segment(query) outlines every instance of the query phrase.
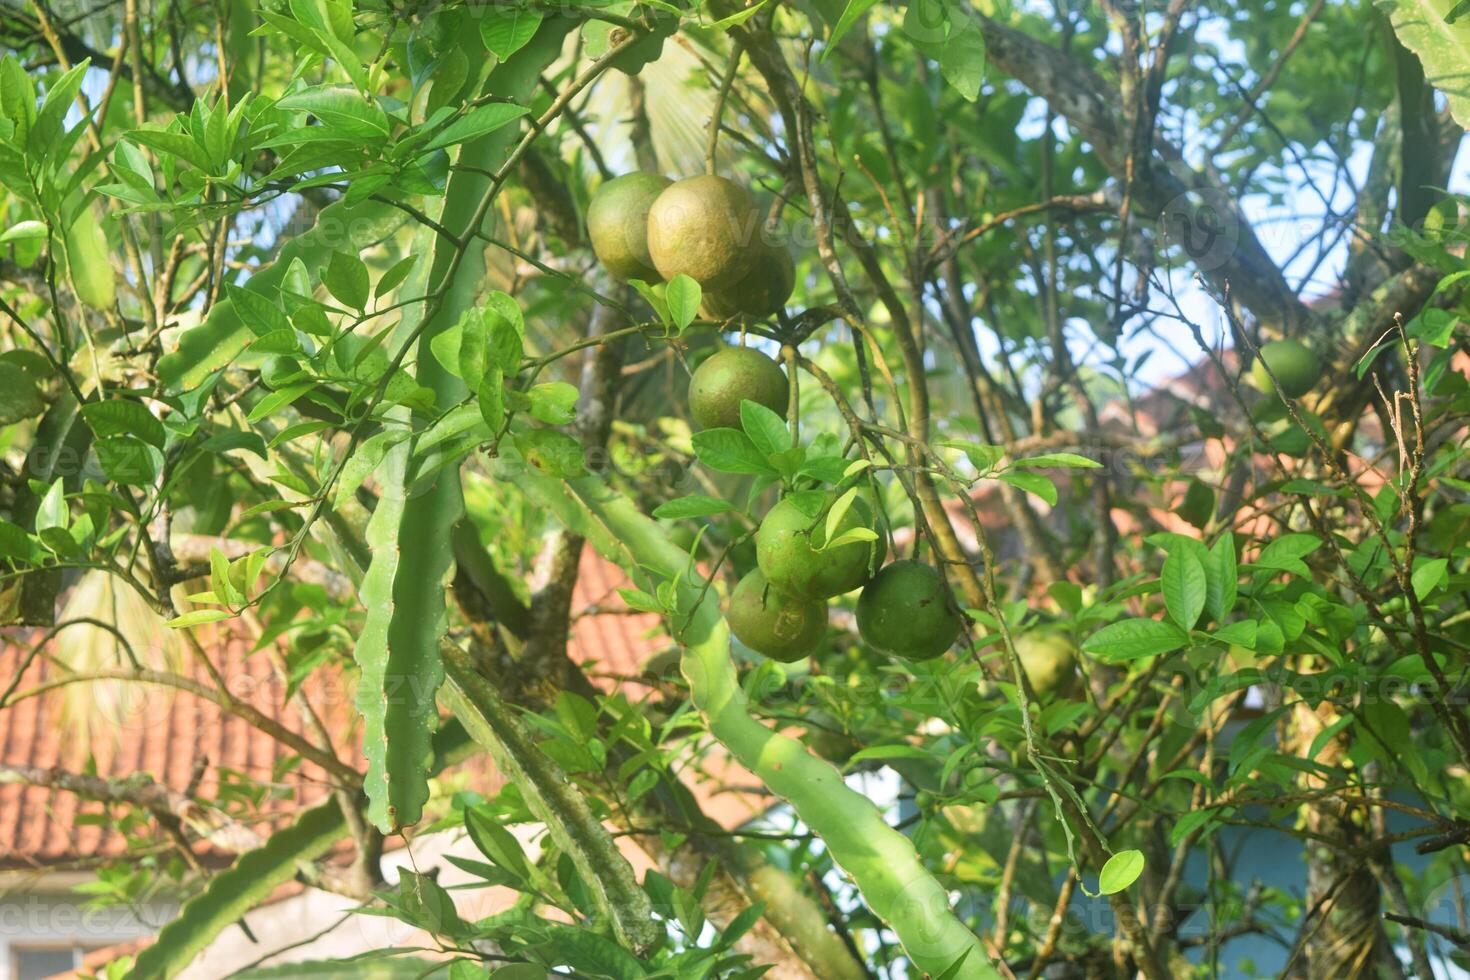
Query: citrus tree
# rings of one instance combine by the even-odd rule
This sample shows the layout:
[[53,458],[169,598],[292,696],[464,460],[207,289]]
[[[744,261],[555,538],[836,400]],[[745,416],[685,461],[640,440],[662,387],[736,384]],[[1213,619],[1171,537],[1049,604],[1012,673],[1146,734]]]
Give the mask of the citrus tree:
[[[94,9],[33,2],[0,5],[0,443],[0,614],[27,653],[0,706],[62,688],[152,687],[215,702],[321,773],[325,793],[283,800],[268,779],[224,792],[0,764],[2,776],[100,800],[141,846],[129,862],[98,862],[95,901],[183,900],[155,942],[108,974],[168,977],[294,877],[422,929],[433,944],[310,966],[312,976],[940,978],[1255,974],[1231,942],[1265,936],[1288,976],[1432,976],[1468,937],[1453,915],[1465,871],[1470,490],[1462,206],[1455,168],[1466,112],[1467,32],[1450,0],[1101,4],[532,2],[408,4],[319,0],[150,5],[128,0]],[[580,568],[616,562],[626,581],[604,605],[657,618],[659,653],[623,688],[568,652]],[[515,891],[504,913],[474,920],[430,874],[382,875],[383,848],[435,829],[466,833],[484,859],[455,861],[479,883]],[[249,623],[309,725],[285,728],[232,694],[222,639]],[[689,791],[698,781],[735,787],[773,809],[753,826],[722,827]],[[1240,867],[1242,833],[1298,871],[1299,885],[1265,884]],[[354,691],[339,733],[311,701],[328,677]],[[193,852],[228,835],[240,855],[226,871],[207,873]],[[487,758],[506,788],[484,797],[455,775]]]

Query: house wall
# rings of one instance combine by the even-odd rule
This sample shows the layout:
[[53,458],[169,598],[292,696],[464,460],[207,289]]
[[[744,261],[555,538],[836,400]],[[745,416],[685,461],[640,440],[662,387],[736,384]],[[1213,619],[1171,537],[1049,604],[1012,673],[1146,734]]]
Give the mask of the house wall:
[[82,880],[71,875],[52,875],[39,878],[14,879],[0,885],[0,980],[14,980],[18,952],[23,948],[58,947],[100,948],[150,935],[173,915],[175,908],[163,906],[144,907],[138,910],[126,908],[84,909],[82,897],[68,890]]

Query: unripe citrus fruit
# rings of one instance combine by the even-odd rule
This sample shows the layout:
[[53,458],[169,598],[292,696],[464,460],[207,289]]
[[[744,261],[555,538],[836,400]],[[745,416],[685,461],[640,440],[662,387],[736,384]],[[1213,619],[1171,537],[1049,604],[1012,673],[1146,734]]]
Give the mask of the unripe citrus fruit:
[[727,613],[727,621],[734,635],[749,648],[765,656],[784,662],[794,662],[809,654],[824,637],[827,624],[827,608],[823,602],[788,595],[772,587],[757,568],[742,578],[730,595]]
[[1014,639],[1016,651],[1031,686],[1039,696],[1054,692],[1064,696],[1071,692],[1077,679],[1076,668],[1076,647],[1069,638],[1060,633],[1046,631],[1025,634]]
[[794,289],[795,275],[794,263],[789,249],[784,245],[767,245],[761,242],[755,263],[739,282],[729,288],[706,290],[703,295],[701,309],[706,319],[723,320],[743,314],[760,318],[772,316],[783,307]]
[[937,568],[917,561],[902,559],[885,566],[864,588],[857,605],[856,616],[860,634],[867,643],[882,652],[912,660],[927,660],[941,655],[951,647],[960,633],[961,623],[958,614],[950,607],[947,588]]
[[735,284],[750,270],[758,256],[757,244],[761,228],[761,216],[752,198],[741,186],[725,178],[707,174],[671,183],[655,200],[648,214],[647,237],[651,262],[665,280],[685,273],[706,288],[717,289]]
[[692,417],[701,428],[729,427],[738,429],[742,427],[740,413],[741,401],[747,399],[758,403],[785,417],[789,391],[786,375],[774,360],[760,351],[751,348],[729,347],[716,352],[699,365],[692,375],[689,387],[689,404]]
[[[876,541],[855,541],[822,550],[813,547],[813,535],[819,543],[825,541],[825,517],[818,521],[819,510],[810,515],[788,496],[767,513],[756,533],[757,561],[760,569],[775,586],[789,593],[815,599],[823,599],[848,592],[864,584],[871,577],[870,567],[882,559],[886,545],[881,535]],[[872,528],[872,508],[865,499],[857,497],[839,522],[834,538],[851,529],[861,527]]]
[[619,280],[640,279],[653,284],[660,279],[649,254],[648,237],[648,215],[653,202],[672,181],[665,176],[636,170],[604,182],[592,196],[587,213],[587,230],[595,254],[604,267]]
[[1266,394],[1275,395],[1276,388],[1267,369],[1274,373],[1282,391],[1289,397],[1298,398],[1307,393],[1318,381],[1322,372],[1321,363],[1315,354],[1298,340],[1286,339],[1269,342],[1261,346],[1259,354],[1251,369],[1251,381],[1256,388]]

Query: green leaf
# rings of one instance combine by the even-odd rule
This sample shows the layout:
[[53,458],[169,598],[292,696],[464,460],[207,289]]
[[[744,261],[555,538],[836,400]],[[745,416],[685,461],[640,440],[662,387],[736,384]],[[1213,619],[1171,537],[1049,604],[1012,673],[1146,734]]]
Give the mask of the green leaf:
[[321,280],[332,296],[351,309],[360,311],[365,308],[369,297],[370,280],[367,268],[358,255],[334,250]]
[[699,283],[687,275],[681,273],[673,278],[665,287],[665,298],[673,324],[680,333],[689,326],[697,316],[702,296],[702,290]]
[[27,140],[27,151],[35,159],[45,159],[47,153],[55,150],[54,144],[58,141],[67,115],[74,106],[74,101],[90,65],[90,59],[84,59],[58,78],[47,92],[31,126]]
[[1105,864],[1100,874],[1099,891],[1100,895],[1110,895],[1124,890],[1135,882],[1145,867],[1145,858],[1140,850],[1126,850],[1113,855]]
[[129,131],[124,137],[131,142],[154,151],[162,156],[171,157],[189,164],[208,173],[213,171],[212,162],[207,153],[192,137],[184,133],[147,129]]
[[108,479],[121,485],[136,486],[150,486],[156,481],[165,463],[159,449],[131,436],[120,435],[96,439],[93,447],[103,471]]
[[189,612],[168,621],[165,625],[170,628],[179,629],[216,622],[232,618],[235,614],[227,609],[197,609]]
[[254,423],[269,417],[318,387],[318,382],[313,380],[287,386],[272,392],[253,406],[247,417],[247,421]]
[[740,25],[764,8],[771,0],[761,0],[714,22],[711,26],[714,30],[725,31],[732,27]]
[[530,404],[529,411],[533,417],[543,422],[554,425],[561,425],[573,422],[576,416],[575,405],[579,396],[579,391],[575,386],[564,382],[551,382],[536,385],[527,392]]
[[465,826],[468,834],[475,845],[492,863],[523,881],[529,879],[530,867],[520,842],[485,812],[479,808],[471,808],[465,811]]
[[409,255],[396,263],[381,276],[374,290],[374,296],[380,298],[398,287],[409,274],[417,260],[417,256]]
[[244,914],[267,899],[274,890],[294,878],[302,862],[311,862],[325,855],[347,831],[339,802],[333,799],[305,813],[295,824],[272,835],[260,848],[240,856],[231,868],[210,878],[203,892],[186,902],[176,917],[161,929],[155,942],[142,950],[128,976],[132,980],[147,980],[176,976],[226,928],[241,920]]
[[1322,541],[1314,535],[1302,533],[1291,533],[1272,540],[1262,551],[1252,564],[1259,568],[1276,569],[1290,572],[1304,578],[1311,578],[1310,568],[1300,559],[1322,547]]
[[1083,650],[1112,663],[1167,653],[1184,647],[1188,642],[1188,635],[1172,623],[1149,619],[1131,619],[1109,625],[1091,635],[1082,645]]
[[499,433],[504,426],[505,416],[505,399],[503,375],[498,367],[487,368],[484,377],[477,389],[476,396],[482,417],[493,432]]
[[225,293],[240,313],[240,317],[253,334],[262,338],[277,334],[290,334],[294,339],[295,333],[291,327],[291,322],[271,298],[262,293],[239,287],[232,282],[225,282]]
[[1241,620],[1218,629],[1210,635],[1215,639],[1233,645],[1254,649],[1258,627],[1254,620]]
[[51,528],[66,528],[69,523],[69,511],[66,499],[63,479],[58,477],[50,485],[40,501],[35,520],[35,528],[38,534]]
[[488,297],[481,311],[486,328],[489,357],[498,364],[506,375],[513,375],[519,369],[525,337],[525,327],[522,313],[514,298],[497,290]]
[[828,511],[825,520],[823,539],[823,545],[816,550],[824,550],[828,547],[835,546],[835,540],[841,522],[851,508],[858,495],[858,488],[852,487],[836,500]]
[[1216,811],[1207,809],[1189,811],[1181,817],[1171,830],[1170,835],[1170,846],[1175,847],[1197,829],[1209,823],[1216,816]]
[[1182,501],[1174,512],[1193,526],[1202,530],[1208,526],[1216,510],[1215,492],[1210,486],[1198,479],[1191,479]]
[[985,77],[986,59],[986,47],[983,34],[980,29],[969,17],[964,17],[964,26],[945,41],[939,57],[940,73],[960,95],[970,103],[977,100],[981,84]]
[[944,439],[934,442],[937,445],[962,451],[980,474],[988,474],[1005,455],[1004,446],[977,443],[967,440]]
[[30,538],[22,528],[6,520],[0,519],[0,558],[12,559],[30,562],[34,551]]
[[766,406],[748,399],[743,399],[740,406],[741,425],[743,429],[757,449],[768,455],[783,452],[793,447],[790,432],[784,419]]
[[423,456],[436,447],[474,432],[480,441],[488,440],[491,436],[477,403],[466,402],[456,406],[442,416],[426,431],[419,436],[414,446],[414,457]]
[[116,278],[108,245],[101,222],[89,207],[82,208],[64,236],[68,269],[77,297],[90,308],[104,311],[111,310],[116,303]]
[[669,313],[669,305],[664,299],[663,290],[654,288],[641,279],[629,279],[628,284],[638,291],[638,295],[643,297],[658,318],[660,323],[671,323],[675,320]]
[[477,139],[495,131],[526,114],[528,110],[523,106],[498,102],[478,107],[451,123],[422,149],[426,152]]
[[1223,622],[1236,604],[1238,585],[1238,574],[1233,533],[1226,531],[1210,550],[1205,566],[1207,581],[1207,594],[1206,607],[1216,624]]
[[1005,472],[997,475],[1000,480],[1039,497],[1051,506],[1055,506],[1058,499],[1058,494],[1055,486],[1050,479],[1039,474],[1024,472]]
[[32,377],[18,365],[0,361],[0,426],[8,425],[25,419],[41,415],[46,407]]
[[1387,15],[1401,42],[1418,56],[1424,70],[1426,81],[1445,94],[1451,115],[1462,128],[1470,128],[1470,22],[1460,18],[1449,19],[1456,0],[1374,0],[1378,9]]
[[826,42],[820,60],[825,61],[841,40],[862,17],[870,9],[875,6],[878,0],[849,0]]
[[334,492],[334,506],[340,508],[350,501],[365,480],[381,466],[388,451],[396,445],[408,438],[409,433],[399,429],[386,429],[375,434],[362,442],[344,465]]
[[1411,585],[1416,597],[1421,600],[1427,598],[1444,579],[1446,575],[1449,561],[1443,557],[1438,559],[1420,560],[1411,575]]
[[825,542],[824,548],[816,550],[823,550],[840,547],[851,543],[875,541],[881,537],[875,530],[863,527],[856,527],[846,531],[836,537]]
[[16,223],[0,234],[0,244],[22,241],[37,241],[46,239],[49,234],[49,230],[43,222],[36,220],[27,220]]
[[1028,468],[1101,468],[1101,463],[1077,454],[1063,452],[1045,454],[1016,460],[1013,465],[1017,467]]
[[83,417],[96,436],[105,437],[120,435],[133,436],[161,449],[165,446],[166,432],[162,423],[140,402],[122,399],[113,399],[106,401],[88,403],[82,407]]
[[1161,581],[1166,607],[1171,618],[1186,631],[1194,627],[1203,611],[1207,597],[1207,584],[1205,568],[1191,549],[1176,549],[1169,554],[1163,565]]
[[546,972],[543,968],[530,963],[517,963],[500,967],[491,974],[491,980],[544,980]]
[[344,137],[356,140],[381,140],[388,136],[390,128],[387,116],[377,104],[364,98],[359,92],[344,86],[315,86],[282,98],[276,105],[281,109],[309,112],[330,129],[340,131]]
[[531,429],[516,434],[515,443],[527,465],[538,472],[559,479],[569,479],[585,473],[585,455],[582,445],[570,435],[550,429]]
[[662,615],[667,611],[656,597],[640,589],[626,588],[618,588],[618,593],[628,607],[634,610]]
[[491,6],[482,10],[480,25],[480,34],[486,49],[503,60],[524,46],[533,37],[543,18],[540,11]]
[[743,431],[727,428],[712,428],[695,433],[691,440],[696,455],[700,461],[714,469],[722,472],[776,476],[777,472],[748,436]]
[[700,494],[693,494],[665,502],[653,511],[653,516],[662,519],[686,519],[713,515],[738,510],[734,505],[726,501]]

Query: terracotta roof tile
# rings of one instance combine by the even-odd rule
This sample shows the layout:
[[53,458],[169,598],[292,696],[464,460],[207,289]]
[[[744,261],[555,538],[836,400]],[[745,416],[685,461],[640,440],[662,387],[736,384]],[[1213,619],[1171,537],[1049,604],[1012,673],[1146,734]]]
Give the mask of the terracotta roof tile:
[[[268,783],[279,765],[294,753],[240,719],[225,714],[211,702],[185,692],[170,693],[134,684],[127,689],[141,693],[130,710],[102,707],[91,720],[91,741],[73,737],[63,716],[64,692],[60,687],[0,708],[0,763],[87,771],[90,758],[98,776],[117,779],[141,771],[176,790],[185,789],[197,765],[208,763],[198,790],[202,799],[214,799],[219,792],[224,769]],[[616,589],[630,585],[621,569],[587,549],[574,595],[570,652],[607,691],[618,687],[635,702],[647,693],[645,686],[625,681],[638,675],[643,662],[669,642],[658,631],[658,616],[626,613]],[[124,854],[128,842],[112,829],[75,822],[79,814],[101,812],[100,805],[42,787],[0,783],[0,867],[40,867]],[[307,729],[297,709],[288,703],[267,651],[253,652],[253,641],[235,632],[202,627],[195,630],[201,645],[212,653],[231,693],[295,733]],[[340,757],[362,768],[349,679],[327,673],[310,680],[302,692],[332,732]],[[295,811],[326,796],[326,775],[317,765],[305,762],[279,780],[280,799],[269,802],[259,820]],[[13,635],[0,646],[0,678],[13,678],[32,643],[26,635]],[[62,669],[40,656],[27,666],[16,693],[63,675]],[[734,807],[728,797],[709,800],[718,817],[734,820],[750,812],[750,801]],[[202,860],[227,864],[232,855],[200,849]],[[189,676],[209,685],[208,676],[190,660]],[[696,795],[708,799],[705,787],[695,787]]]

